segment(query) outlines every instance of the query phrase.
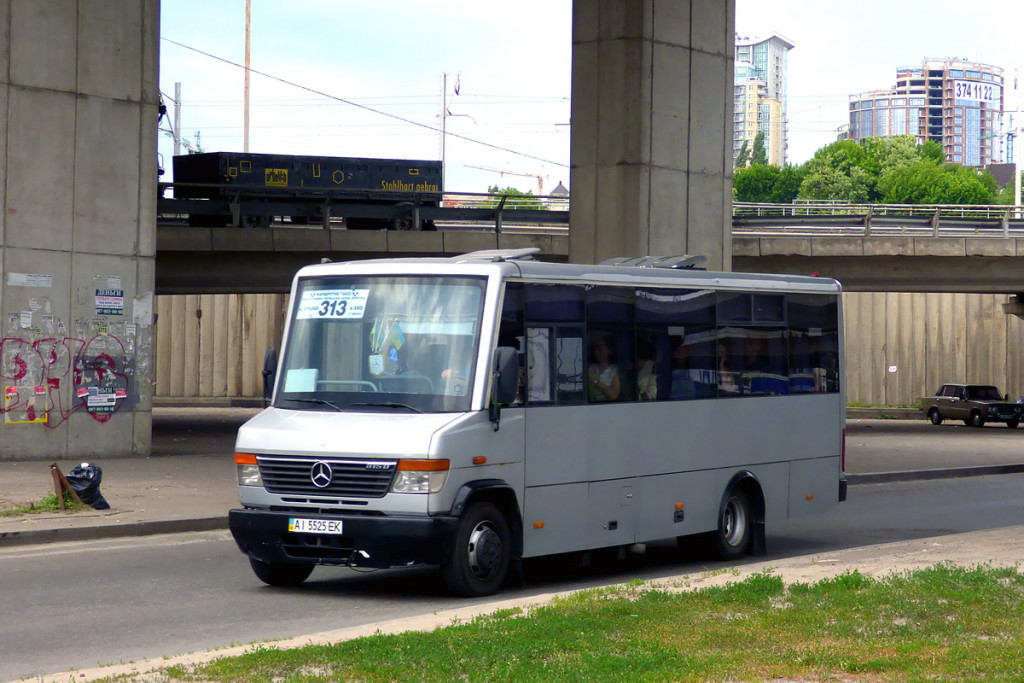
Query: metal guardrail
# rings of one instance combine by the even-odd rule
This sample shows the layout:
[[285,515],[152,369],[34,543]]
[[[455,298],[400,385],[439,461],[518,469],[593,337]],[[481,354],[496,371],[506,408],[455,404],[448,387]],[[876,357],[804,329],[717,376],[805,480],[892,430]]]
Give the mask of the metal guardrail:
[[[176,199],[163,196],[174,183],[159,183],[158,219],[163,225],[188,224],[193,214],[231,216],[233,225],[240,225],[244,216],[262,216],[264,225],[310,227],[307,221],[297,221],[290,216],[328,216],[313,222],[313,227],[336,228],[345,227],[344,216],[390,220],[396,226],[412,229],[429,221],[440,230],[555,235],[563,235],[569,230],[568,196],[497,195],[486,193],[446,193],[439,199],[411,193],[405,198],[389,192],[387,201],[375,200],[374,192],[356,192],[311,190],[306,198],[289,198],[286,189],[262,188],[257,196],[242,196],[239,186],[230,186],[232,197],[219,199]],[[1000,205],[943,205],[861,204],[827,201],[784,204],[735,202],[732,208],[733,237],[963,237],[1024,238],[1024,207]],[[222,186],[202,186],[219,190]]]
[[1024,237],[1024,207],[1000,205],[914,205],[823,203],[770,204],[736,202],[733,206],[733,236],[801,236],[822,237],[826,236],[879,237],[984,237],[1001,238]]

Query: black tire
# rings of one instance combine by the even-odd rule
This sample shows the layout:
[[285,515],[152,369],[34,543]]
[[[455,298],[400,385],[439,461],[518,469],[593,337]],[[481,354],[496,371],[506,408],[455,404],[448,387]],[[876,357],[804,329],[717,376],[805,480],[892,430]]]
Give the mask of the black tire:
[[279,587],[288,587],[301,585],[309,576],[314,568],[314,564],[267,563],[250,557],[250,564],[257,577],[266,584]]
[[486,502],[480,502],[472,505],[466,510],[449,553],[441,565],[441,572],[448,589],[456,594],[471,597],[485,596],[497,592],[503,583],[509,567],[511,552],[511,537],[505,516],[497,506]]
[[1015,429],[1018,427],[1019,423],[1019,419],[1011,419],[1006,422],[1006,426],[1011,429]]
[[713,534],[713,546],[718,555],[724,560],[736,560],[742,558],[746,553],[749,547],[752,533],[751,526],[751,511],[748,497],[741,488],[733,488],[726,495],[722,504],[718,522],[718,528]]
[[933,425],[942,425],[943,419],[939,412],[937,408],[933,408],[929,411],[928,416],[930,420]]
[[979,411],[973,411],[970,416],[969,421],[969,425],[976,428],[980,428],[984,426],[985,421],[982,415]]

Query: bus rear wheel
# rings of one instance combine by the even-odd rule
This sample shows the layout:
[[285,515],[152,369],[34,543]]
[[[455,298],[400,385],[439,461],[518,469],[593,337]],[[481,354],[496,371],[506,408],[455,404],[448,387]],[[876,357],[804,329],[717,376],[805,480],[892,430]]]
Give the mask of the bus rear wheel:
[[718,522],[718,528],[713,534],[713,543],[715,551],[723,560],[735,560],[741,558],[745,555],[750,544],[751,536],[751,513],[749,500],[745,492],[738,488],[733,488],[727,494],[722,504]]
[[472,505],[466,510],[451,548],[441,567],[442,576],[450,591],[463,596],[474,597],[493,594],[501,587],[509,567],[511,548],[511,540],[507,521],[499,508],[492,503],[483,502]]
[[266,584],[279,587],[286,587],[297,586],[304,582],[314,570],[314,564],[267,563],[250,557],[250,564],[257,577]]

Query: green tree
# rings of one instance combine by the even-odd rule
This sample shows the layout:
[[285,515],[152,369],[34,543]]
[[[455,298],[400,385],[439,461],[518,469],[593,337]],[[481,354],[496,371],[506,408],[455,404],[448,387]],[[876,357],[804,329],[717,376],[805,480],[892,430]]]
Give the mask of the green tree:
[[928,140],[918,148],[919,155],[923,158],[930,159],[938,163],[942,163],[945,159],[945,155],[940,144],[936,141],[932,140]]
[[800,186],[799,197],[803,199],[820,200],[838,200],[858,203],[867,201],[874,184],[873,179],[863,167],[867,156],[865,149],[858,142],[851,140],[840,140],[819,149],[811,160],[807,162],[805,172]]
[[488,187],[488,193],[497,196],[493,199],[483,203],[484,208],[494,208],[498,206],[500,202],[501,196],[506,196],[504,208],[517,209],[548,210],[548,207],[541,202],[540,199],[532,195],[532,191],[523,192],[511,186],[502,189],[496,185]]
[[749,152],[747,141],[744,140],[737,155],[734,168],[742,168],[747,166],[750,159],[750,150]]
[[936,203],[951,204],[990,204],[994,201],[996,185],[989,172],[954,164],[946,164],[942,166],[945,182],[942,188],[942,198]]
[[749,167],[735,169],[733,177],[734,200],[741,202],[775,202],[774,195],[775,187],[780,174],[780,168],[765,164],[753,164]]
[[894,169],[883,176],[878,184],[878,189],[883,203],[896,204],[910,204],[933,203],[939,187],[942,182],[942,172],[939,164],[929,158],[921,158],[917,162]]
[[886,174],[879,182],[883,202],[895,204],[992,204],[995,200],[995,182],[990,173],[952,163],[939,164],[929,157],[920,159],[915,163],[898,168]]
[[801,183],[803,179],[806,167],[806,164],[797,166],[787,164],[780,170],[774,186],[770,201],[774,203],[792,203],[798,196]]
[[764,136],[763,132],[758,132],[755,136],[752,147],[751,162],[753,164],[767,165],[768,162],[767,155],[764,145]]

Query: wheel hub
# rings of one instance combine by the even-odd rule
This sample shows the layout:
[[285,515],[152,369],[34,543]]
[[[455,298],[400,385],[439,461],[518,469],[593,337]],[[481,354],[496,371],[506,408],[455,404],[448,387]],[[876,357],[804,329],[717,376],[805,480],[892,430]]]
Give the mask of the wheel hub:
[[502,542],[500,537],[489,523],[483,522],[475,527],[470,535],[467,549],[469,566],[474,575],[480,578],[485,578],[493,573],[498,568],[502,554]]

